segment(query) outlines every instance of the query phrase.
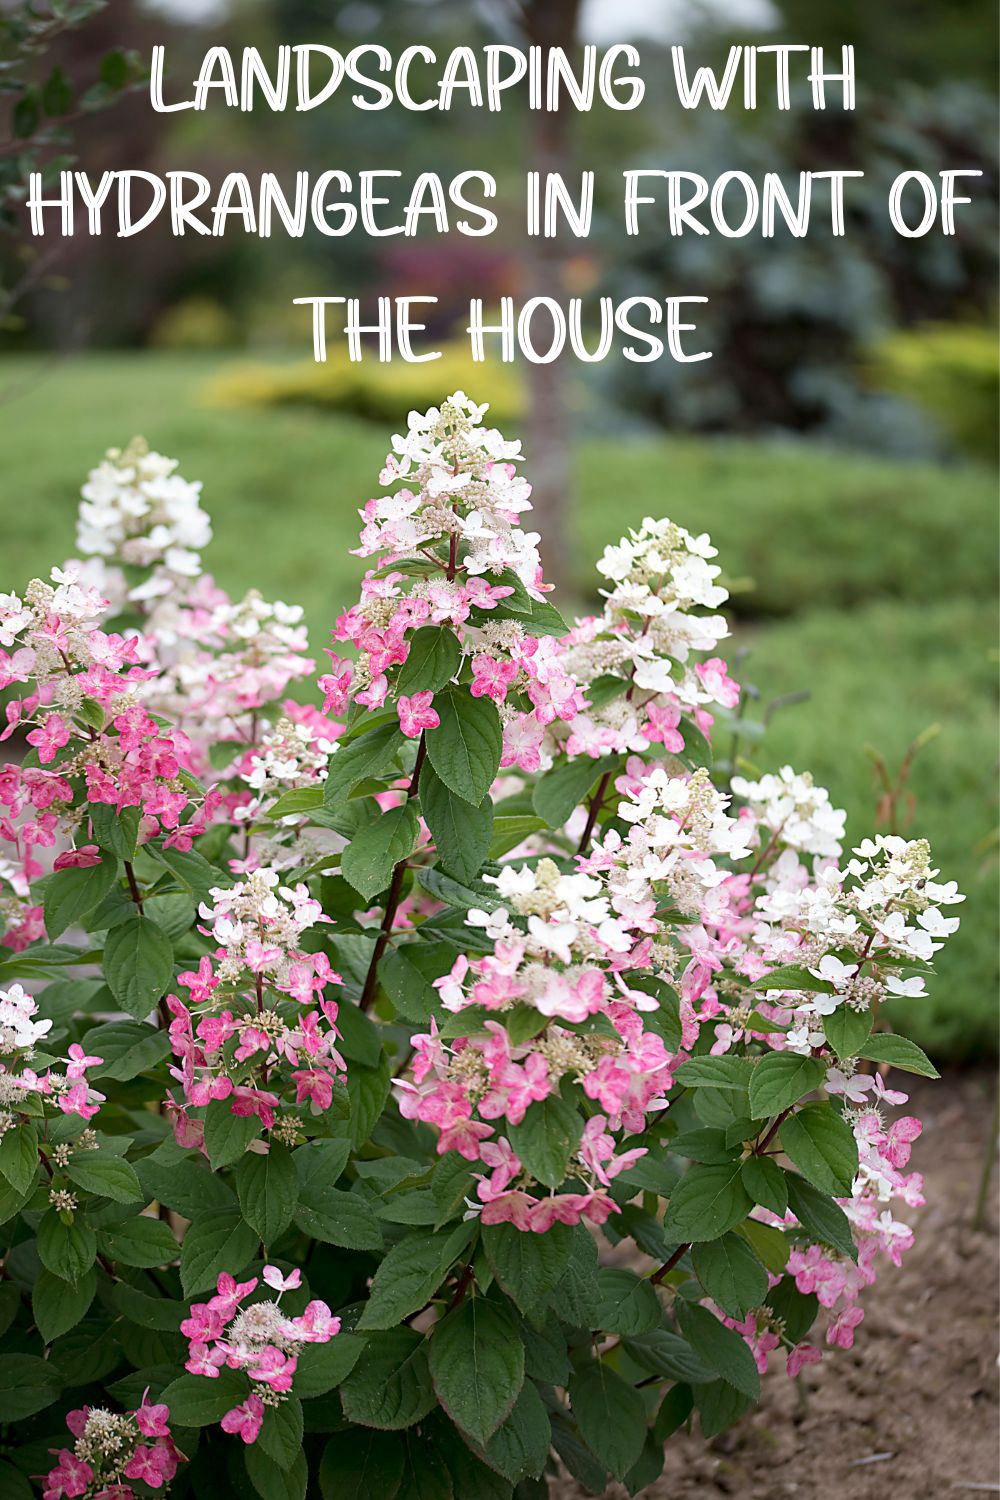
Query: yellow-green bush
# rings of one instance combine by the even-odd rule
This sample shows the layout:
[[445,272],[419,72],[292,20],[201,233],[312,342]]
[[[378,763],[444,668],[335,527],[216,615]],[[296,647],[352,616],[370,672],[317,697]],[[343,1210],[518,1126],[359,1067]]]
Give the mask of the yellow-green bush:
[[943,433],[962,451],[988,460],[995,454],[997,442],[996,418],[1000,393],[1000,366],[996,333],[988,328],[963,324],[928,324],[909,330],[898,330],[886,338],[875,351],[870,372],[874,386],[900,395],[926,410],[938,423]]
[[184,299],[165,309],[158,318],[151,333],[150,342],[156,348],[183,351],[213,350],[231,347],[236,340],[236,326],[232,316],[216,301],[210,297],[193,296]]
[[484,382],[484,366],[474,364],[466,345],[444,345],[441,359],[414,365],[397,360],[382,364],[372,354],[353,364],[344,352],[331,355],[325,364],[304,361],[291,365],[246,362],[235,365],[215,377],[203,390],[206,405],[230,408],[261,408],[293,405],[326,408],[381,421],[399,421],[400,413],[414,408],[423,409],[441,399],[442,393],[462,388],[471,392],[487,389],[492,418],[499,424],[518,420],[524,407],[522,382],[513,367],[490,362],[488,382]]

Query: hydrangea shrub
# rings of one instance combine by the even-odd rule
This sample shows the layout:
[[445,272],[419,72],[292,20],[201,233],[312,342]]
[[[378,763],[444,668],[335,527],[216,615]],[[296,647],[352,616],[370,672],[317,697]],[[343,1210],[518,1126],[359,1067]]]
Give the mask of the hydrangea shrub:
[[938,879],[926,843],[877,835],[844,856],[844,816],[808,775],[731,765],[741,691],[718,654],[726,593],[709,539],[652,519],[603,554],[600,614],[566,626],[544,584],[518,452],[460,392],[398,436],[361,521],[361,599],[338,619],[315,704],[286,696],[314,675],[299,610],[252,594],[234,602],[201,569],[211,529],[196,486],[140,442],[109,454],[84,485],[77,542],[81,560],[0,599],[0,674],[10,759],[0,768],[0,1325],[0,1493],[122,1500],[148,1495],[531,1500],[561,1463],[595,1496],[616,1478],[634,1495],[658,1477],[670,1435],[694,1419],[708,1438],[750,1409],[772,1362],[794,1377],[831,1347],[850,1348],[863,1314],[861,1295],[912,1243],[904,1213],[923,1202],[899,1074],[935,1071],[915,1044],[878,1026],[885,996],[919,997],[960,895]]

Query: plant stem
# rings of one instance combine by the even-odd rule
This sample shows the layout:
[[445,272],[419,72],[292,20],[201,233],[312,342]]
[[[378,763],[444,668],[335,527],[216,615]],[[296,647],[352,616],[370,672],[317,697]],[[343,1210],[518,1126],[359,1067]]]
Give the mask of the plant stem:
[[[367,1012],[373,1004],[377,987],[377,969],[391,936],[402,893],[402,889],[407,863],[405,858],[394,867],[388,892],[382,921],[358,1004],[362,1012]],[[407,790],[407,798],[416,794],[420,773],[426,757],[426,733],[422,733],[410,781]]]
[[577,851],[578,855],[584,854],[587,849],[599,815],[612,775],[610,771],[604,774],[599,782],[589,805],[587,821]]
[[449,1306],[449,1311],[458,1306],[464,1299],[473,1275],[474,1269],[473,1263],[471,1260],[465,1267],[459,1281],[453,1298]]
[[677,1265],[684,1255],[691,1247],[690,1243],[684,1243],[679,1246],[662,1266],[649,1277],[650,1282],[655,1285],[660,1283],[667,1274]]
[[135,875],[134,869],[130,861],[126,860],[124,865],[131,898],[141,915],[143,911],[143,896]]

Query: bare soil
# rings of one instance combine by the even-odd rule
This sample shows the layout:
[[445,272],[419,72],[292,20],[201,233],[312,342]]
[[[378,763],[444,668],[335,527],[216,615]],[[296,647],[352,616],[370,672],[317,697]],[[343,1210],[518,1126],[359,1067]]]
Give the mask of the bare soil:
[[[765,1379],[761,1405],[734,1427],[706,1444],[698,1434],[677,1433],[668,1445],[663,1477],[642,1493],[644,1500],[708,1500],[737,1494],[741,1500],[825,1500],[826,1496],[863,1500],[908,1500],[1000,1492],[1000,1445],[998,1441],[998,1177],[995,1171],[981,1230],[970,1227],[992,1127],[993,1075],[978,1073],[951,1074],[935,1084],[911,1079],[911,1108],[925,1123],[910,1165],[925,1174],[927,1204],[910,1215],[917,1241],[898,1271],[887,1265],[875,1287],[864,1295],[865,1316],[852,1351],[833,1351],[793,1382],[778,1367]],[[583,1491],[569,1478],[553,1487],[553,1500],[582,1500]],[[626,1490],[613,1484],[604,1500],[624,1500]]]

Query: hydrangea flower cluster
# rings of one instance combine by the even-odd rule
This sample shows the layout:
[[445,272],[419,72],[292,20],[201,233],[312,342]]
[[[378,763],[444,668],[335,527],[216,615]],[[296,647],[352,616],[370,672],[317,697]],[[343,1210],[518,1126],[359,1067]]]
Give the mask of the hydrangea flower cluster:
[[25,690],[6,707],[4,736],[23,756],[0,767],[0,1190],[9,1353],[25,1376],[2,1391],[4,1421],[39,1420],[16,1464],[25,1474],[85,1334],[101,1350],[92,1404],[65,1417],[74,1439],[42,1482],[47,1500],[132,1500],[168,1488],[183,1455],[192,1492],[211,1494],[219,1472],[261,1494],[313,1494],[370,1459],[441,1477],[440,1493],[513,1495],[563,1461],[592,1492],[611,1475],[635,1494],[654,1481],[663,1440],[695,1409],[709,1436],[747,1410],[775,1351],[791,1376],[854,1340],[868,1287],[909,1248],[924,1183],[909,1159],[921,1129],[897,1073],[935,1074],[919,1047],[885,1028],[886,1006],[919,998],[963,896],[939,877],[926,842],[878,833],[844,852],[846,816],[805,772],[759,773],[729,753],[741,692],[719,656],[726,592],[710,538],[649,518],[603,554],[600,613],[567,626],[547,597],[518,446],[484,423],[485,410],[460,393],[409,422],[380,475],[386,494],[363,507],[361,599],[337,620],[323,707],[280,700],[312,668],[300,610],[250,593],[235,603],[201,569],[210,531],[198,489],[141,442],[109,455],[86,484],[77,543],[87,558],[0,600],[0,688]]
[[259,1285],[256,1277],[240,1283],[226,1273],[219,1275],[216,1292],[206,1303],[192,1305],[188,1316],[181,1324],[181,1331],[189,1341],[189,1352],[185,1367],[192,1374],[217,1379],[221,1367],[245,1372],[252,1386],[245,1400],[225,1413],[219,1422],[224,1432],[238,1435],[247,1446],[257,1441],[266,1408],[280,1405],[292,1389],[300,1351],[309,1344],[325,1344],[340,1331],[341,1323],[322,1300],[310,1300],[299,1316],[291,1316],[280,1306],[282,1294],[301,1287],[301,1271],[296,1267],[286,1277],[277,1266],[265,1265],[261,1278],[276,1294],[273,1299],[247,1302]]
[[57,1463],[44,1480],[43,1500],[138,1500],[146,1489],[135,1490],[133,1482],[165,1493],[184,1458],[175,1445],[169,1430],[170,1410],[165,1404],[147,1402],[148,1389],[136,1411],[121,1414],[104,1408],[84,1408],[67,1413],[66,1422],[75,1440],[73,1448],[64,1448],[57,1453]]
[[[188,1004],[173,993],[167,997],[170,1042],[178,1064],[170,1071],[183,1090],[184,1104],[169,1100],[179,1142],[200,1141],[203,1127],[187,1111],[224,1099],[233,1115],[258,1117],[265,1129],[295,1140],[299,1123],[295,1109],[307,1105],[314,1113],[330,1108],[337,1077],[346,1067],[337,1047],[337,1001],[325,997],[325,987],[341,983],[324,952],[305,954],[300,947],[303,934],[317,924],[330,921],[304,884],[285,888],[275,870],[259,869],[231,887],[212,889],[213,905],[202,903],[203,932],[218,943],[213,955],[202,957],[197,971],[179,974],[179,983],[188,990]],[[294,1108],[281,1114],[284,1093],[294,1089]]]

